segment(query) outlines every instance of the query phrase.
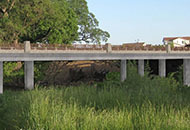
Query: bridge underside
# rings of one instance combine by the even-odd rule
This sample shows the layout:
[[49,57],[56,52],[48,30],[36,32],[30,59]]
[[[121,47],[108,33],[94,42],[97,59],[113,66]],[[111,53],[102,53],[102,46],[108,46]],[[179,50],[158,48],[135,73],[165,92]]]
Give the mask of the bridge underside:
[[[25,85],[25,89],[30,90],[34,89],[34,61],[25,61],[25,65],[24,69],[25,73],[24,79]],[[183,70],[183,77],[184,85],[186,85],[190,86],[190,59],[184,59]],[[127,78],[127,62],[126,58],[124,61],[122,58],[121,63],[120,71],[121,77],[121,82],[125,81]],[[160,61],[159,59],[159,76],[164,77],[166,76],[166,61],[165,59],[161,59]],[[4,93],[3,92],[3,61],[0,61],[0,94]],[[144,60],[140,59],[139,61],[138,59],[138,71],[139,75],[144,76]]]

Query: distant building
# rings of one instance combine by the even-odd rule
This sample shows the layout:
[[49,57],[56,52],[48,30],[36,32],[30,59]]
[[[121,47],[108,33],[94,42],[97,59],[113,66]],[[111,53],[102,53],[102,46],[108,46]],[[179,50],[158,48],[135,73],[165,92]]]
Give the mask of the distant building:
[[183,47],[190,44],[190,37],[165,37],[163,40],[164,45],[171,44],[175,47]]
[[135,43],[124,43],[123,46],[128,47],[141,47],[146,46],[145,42],[137,42]]

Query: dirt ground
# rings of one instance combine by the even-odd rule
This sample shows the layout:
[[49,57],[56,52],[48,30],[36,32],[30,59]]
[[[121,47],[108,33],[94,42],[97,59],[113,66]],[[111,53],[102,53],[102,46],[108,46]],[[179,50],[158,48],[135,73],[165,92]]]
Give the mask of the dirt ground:
[[[35,85],[42,86],[77,86],[81,84],[92,84],[95,82],[102,82],[105,78],[107,73],[112,72],[119,72],[120,70],[120,62],[118,61],[62,61],[60,62],[46,62],[48,63],[43,62],[35,63],[35,65],[37,64],[42,66],[35,75]],[[12,72],[12,77],[4,77],[4,89],[12,90],[20,90],[24,89],[24,76],[19,75],[21,76],[15,74],[15,72],[19,71],[24,69],[24,62],[17,62],[17,65]],[[43,72],[43,76],[40,78],[36,78],[36,74],[40,73],[38,72]],[[43,66],[45,65],[46,67]],[[6,83],[5,81],[6,78]]]
[[90,84],[94,82],[100,82],[104,80],[107,73],[110,72],[119,72],[120,70],[120,62],[116,61],[73,61],[69,62],[52,62],[49,66],[46,72],[45,77],[39,84],[42,85],[46,86],[53,85],[77,85],[83,83],[88,83]]

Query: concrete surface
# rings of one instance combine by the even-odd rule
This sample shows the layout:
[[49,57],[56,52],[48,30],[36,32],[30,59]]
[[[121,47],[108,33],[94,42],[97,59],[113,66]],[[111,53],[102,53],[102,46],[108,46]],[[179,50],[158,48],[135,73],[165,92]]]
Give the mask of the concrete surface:
[[162,77],[166,77],[166,60],[165,59],[161,59],[160,61],[159,59],[159,65],[158,70],[159,68],[158,72],[159,70],[159,76]]
[[26,90],[30,90],[34,89],[34,61],[25,61],[24,66],[24,76],[25,88]]
[[138,72],[140,76],[144,76],[144,60],[138,60]]
[[183,71],[183,79],[184,85],[186,85],[190,86],[190,59],[184,59],[184,63],[183,68],[184,66]]
[[124,60],[128,59],[132,60],[153,59],[190,59],[190,53],[0,53],[0,61],[59,61],[68,60],[66,61],[75,60],[73,61],[80,60]]
[[121,60],[120,72],[121,82],[125,81],[127,77],[127,67],[126,62],[128,61],[124,60]]
[[0,61],[0,94],[4,93],[3,92],[3,63],[4,62]]

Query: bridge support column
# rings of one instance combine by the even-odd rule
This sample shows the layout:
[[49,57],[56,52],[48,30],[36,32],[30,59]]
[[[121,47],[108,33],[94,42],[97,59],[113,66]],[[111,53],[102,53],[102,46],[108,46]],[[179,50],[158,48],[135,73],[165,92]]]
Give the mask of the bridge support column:
[[144,60],[138,60],[138,72],[140,76],[144,76]]
[[24,76],[25,79],[24,80],[25,84],[25,88],[26,90],[30,90],[34,89],[34,61],[25,61],[24,68],[25,73]]
[[3,63],[4,62],[0,61],[0,94],[3,94]]
[[128,61],[124,60],[121,60],[121,64],[120,69],[121,73],[120,71],[121,82],[125,81],[127,77],[127,69],[126,62]]
[[166,60],[164,59],[160,59],[159,62],[159,76],[162,77],[166,77]]
[[183,75],[184,85],[186,85],[190,86],[190,59],[184,59],[183,62],[184,62],[183,65]]

